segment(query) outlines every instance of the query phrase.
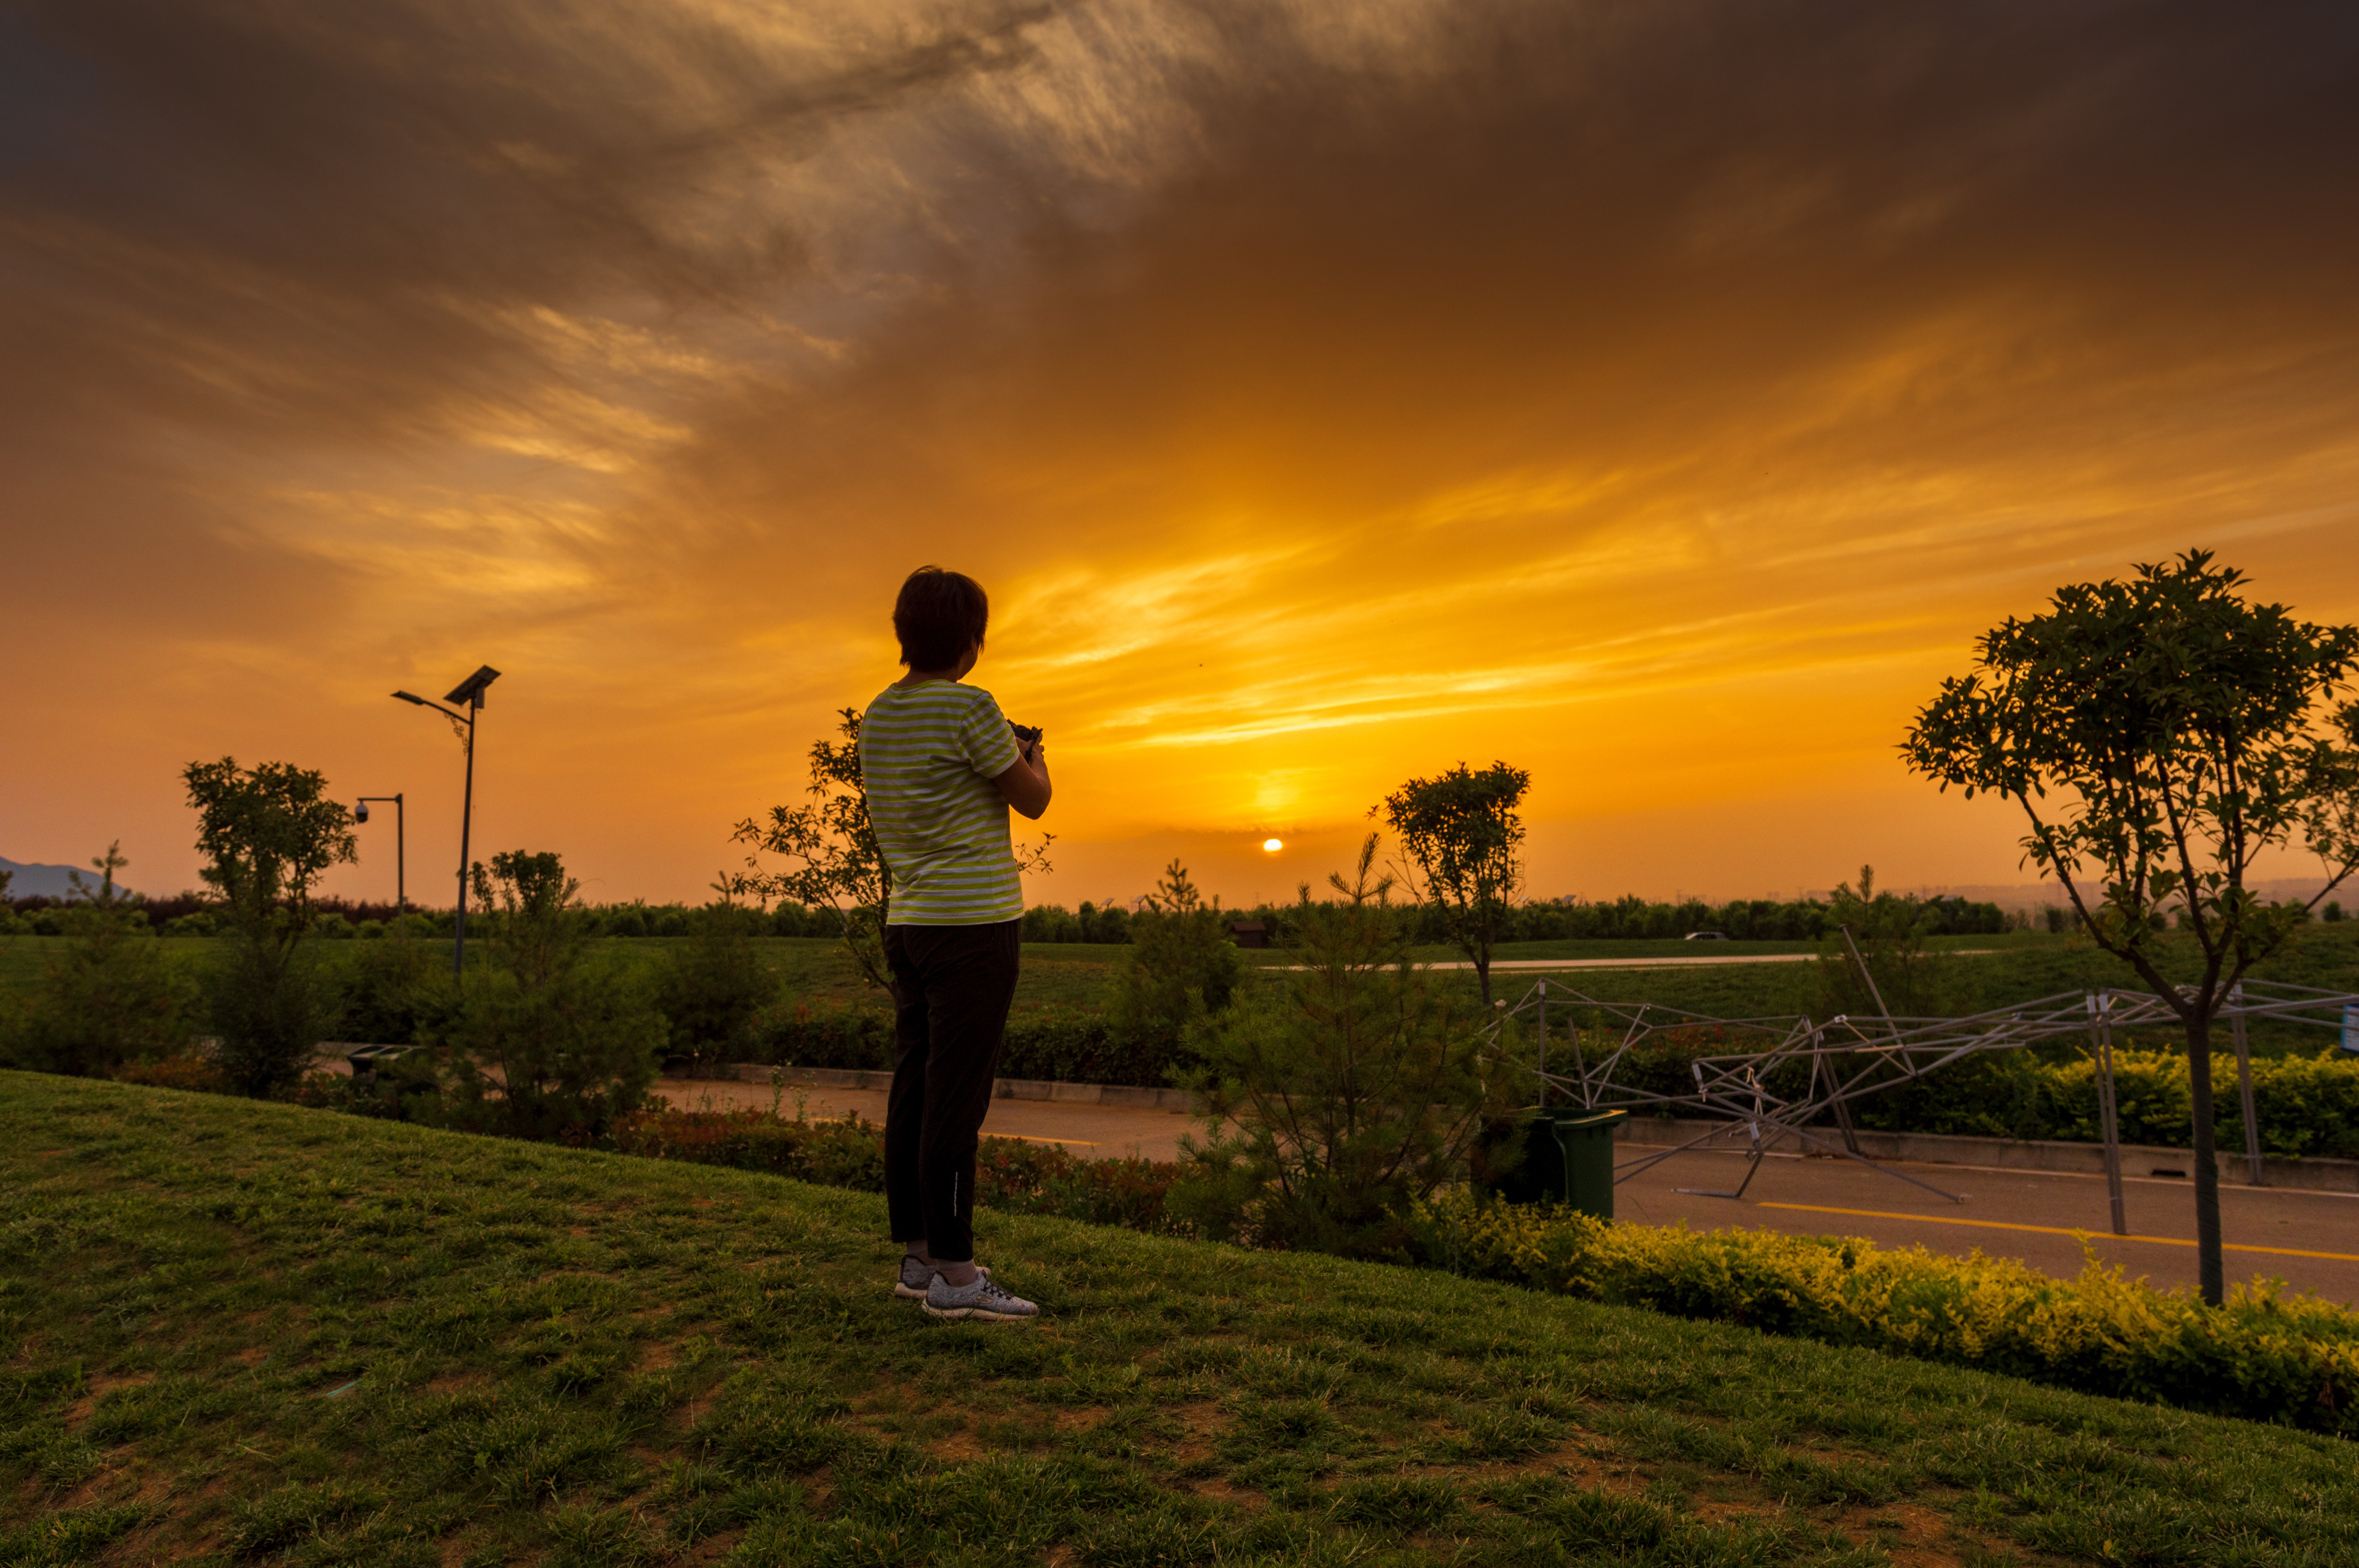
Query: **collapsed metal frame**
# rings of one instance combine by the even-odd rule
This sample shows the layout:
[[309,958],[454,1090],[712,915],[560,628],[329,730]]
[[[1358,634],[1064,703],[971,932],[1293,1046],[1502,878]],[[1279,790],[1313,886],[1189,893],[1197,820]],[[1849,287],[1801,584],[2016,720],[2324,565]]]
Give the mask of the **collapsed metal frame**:
[[[1880,1012],[1871,1020],[1842,1015],[1819,1022],[1801,1015],[1728,1020],[1655,1004],[1603,1002],[1558,981],[1541,978],[1485,1031],[1494,1046],[1510,1028],[1533,1027],[1539,1049],[1533,1065],[1543,1108],[1557,1091],[1580,1108],[1687,1113],[1724,1122],[1696,1137],[1616,1164],[1616,1185],[1664,1161],[1743,1128],[1749,1141],[1748,1166],[1737,1188],[1704,1195],[1742,1198],[1766,1153],[1784,1140],[1858,1162],[1957,1204],[1966,1199],[1863,1154],[1849,1113],[1866,1096],[1920,1079],[1968,1056],[2072,1036],[2093,1062],[2114,1234],[2127,1235],[2113,1064],[2114,1033],[2135,1027],[2183,1026],[2177,1013],[2150,991],[2111,988],[2063,993],[1964,1017],[1896,1017],[1885,1012],[1869,979]],[[2249,980],[2236,987],[2214,1020],[2226,1025],[2234,1050],[2249,1180],[2262,1185],[2263,1169],[2251,1076],[2248,1025],[2270,1020],[2339,1030],[2341,1049],[2359,1054],[2359,994]],[[1690,1056],[1691,1092],[1666,1093],[1618,1076],[1646,1043],[1665,1033],[1702,1028],[1738,1032],[1759,1048]],[[1581,1011],[1621,1024],[1621,1040],[1595,1062],[1583,1044]],[[1563,1018],[1572,1070],[1550,1069],[1551,1006]],[[1769,1080],[1788,1066],[1806,1087],[1781,1093]],[[1832,1138],[1810,1126],[1827,1116],[1835,1123]]]

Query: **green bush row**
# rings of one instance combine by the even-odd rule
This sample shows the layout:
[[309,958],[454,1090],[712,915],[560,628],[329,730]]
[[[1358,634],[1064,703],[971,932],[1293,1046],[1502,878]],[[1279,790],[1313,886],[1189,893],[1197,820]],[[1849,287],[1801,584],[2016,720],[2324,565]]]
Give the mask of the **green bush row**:
[[[1125,1028],[1106,1013],[1054,1006],[1014,1008],[1007,1022],[998,1076],[1014,1078],[1155,1087],[1170,1085],[1173,1072],[1193,1060],[1172,1040]],[[773,1009],[757,1022],[748,1061],[803,1067],[883,1069],[892,1065],[895,1041],[893,1014],[882,1007],[797,1003]]]
[[[2094,1065],[2086,1058],[2055,1063],[2014,1053],[1967,1059],[1914,1086],[1869,1099],[1857,1116],[1860,1125],[1878,1130],[2031,1140],[2096,1141],[2102,1139]],[[2359,1057],[2339,1054],[2254,1059],[2251,1069],[2260,1145],[2266,1153],[2288,1157],[2359,1159]],[[2119,1133],[2125,1142],[2184,1149],[2193,1142],[2189,1064],[2181,1051],[2130,1047],[2114,1053],[2114,1081]],[[2233,1057],[2214,1055],[2218,1147],[2234,1152],[2245,1148],[2244,1122]]]
[[[813,1121],[749,1108],[695,1111],[657,1107],[625,1118],[614,1128],[614,1146],[624,1153],[766,1172],[818,1184],[873,1192],[884,1190],[882,1129],[859,1119]],[[1160,1233],[1176,1233],[1183,1229],[1168,1217],[1165,1199],[1180,1168],[1138,1158],[1089,1160],[1057,1147],[1008,1139],[984,1138],[978,1151],[976,1198],[981,1206],[1011,1212],[1038,1214]]]
[[2157,1291],[2092,1260],[2078,1279],[2062,1281],[2008,1260],[1945,1257],[1917,1248],[1884,1251],[1864,1241],[1734,1229],[1701,1234],[1680,1228],[1607,1224],[1567,1208],[1489,1203],[1462,1190],[1417,1206],[1409,1220],[1413,1262],[1560,1293],[1972,1367],[2086,1391],[2359,1437],[2359,1314],[2312,1295],[2286,1295],[2278,1286],[2234,1287],[2223,1308],[2208,1308],[2190,1292]]

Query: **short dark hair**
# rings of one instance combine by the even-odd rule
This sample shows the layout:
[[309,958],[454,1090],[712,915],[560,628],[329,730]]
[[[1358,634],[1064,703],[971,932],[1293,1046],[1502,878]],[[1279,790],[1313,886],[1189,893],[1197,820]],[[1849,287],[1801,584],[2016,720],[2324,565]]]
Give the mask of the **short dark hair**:
[[914,671],[953,667],[969,647],[982,644],[988,622],[988,600],[983,588],[969,577],[929,565],[914,571],[902,584],[893,612],[893,625],[900,644],[902,662]]

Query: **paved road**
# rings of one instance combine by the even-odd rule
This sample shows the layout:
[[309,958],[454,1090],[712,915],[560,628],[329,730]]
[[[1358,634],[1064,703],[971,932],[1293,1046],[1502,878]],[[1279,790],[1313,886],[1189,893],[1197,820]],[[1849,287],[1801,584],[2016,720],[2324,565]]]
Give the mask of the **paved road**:
[[[1681,1189],[1733,1190],[1744,1178],[1745,1156],[1735,1152],[1679,1154],[1625,1182],[1617,1191],[1617,1216],[1636,1222],[1707,1229],[1734,1227],[1863,1237],[1886,1248],[1916,1245],[1957,1257],[1973,1250],[2017,1260],[2053,1276],[2076,1276],[2085,1264],[2084,1243],[2099,1260],[2165,1287],[2197,1283],[2191,1185],[2185,1180],[2132,1178],[2125,1183],[2129,1238],[2111,1236],[2107,1187],[2103,1176],[1912,1163],[1897,1167],[1968,1199],[1953,1205],[1886,1173],[1841,1159],[1769,1156],[1741,1201]],[[2359,1303],[2359,1195],[2235,1186],[2221,1189],[2226,1272],[2231,1282],[2275,1279],[2344,1303]],[[1623,1144],[1624,1160],[1642,1152]]]
[[[2187,1180],[2132,1179],[2125,1185],[2131,1238],[2112,1238],[2104,1177],[1913,1163],[1897,1167],[1968,1199],[1953,1205],[1887,1174],[1843,1160],[1770,1155],[1741,1201],[1680,1189],[1734,1189],[1745,1175],[1741,1153],[1695,1152],[1674,1156],[1625,1182],[1617,1191],[1617,1214],[1638,1223],[1864,1237],[1884,1247],[1919,1246],[1959,1257],[1977,1249],[2063,1277],[2078,1275],[2085,1261],[2081,1229],[2098,1260],[2164,1287],[2196,1283],[2191,1190]],[[2359,1304],[2359,1195],[2235,1186],[2221,1192],[2231,1282],[2275,1278],[2339,1302]],[[984,1133],[1057,1144],[1086,1156],[1171,1159],[1191,1119],[1173,1112],[1002,1098],[994,1102]],[[666,1081],[658,1088],[676,1105],[771,1105],[770,1088],[745,1083]],[[883,1091],[813,1088],[804,1108],[810,1117],[858,1115],[881,1122],[886,1107]],[[1622,1158],[1636,1159],[1645,1147],[1625,1144]],[[794,1114],[791,1093],[781,1108]]]

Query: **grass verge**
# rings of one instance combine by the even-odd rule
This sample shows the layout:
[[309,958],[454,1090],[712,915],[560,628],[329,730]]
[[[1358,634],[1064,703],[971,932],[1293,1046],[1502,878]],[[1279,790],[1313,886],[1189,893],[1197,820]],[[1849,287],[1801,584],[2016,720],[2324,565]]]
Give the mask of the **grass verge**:
[[879,1199],[756,1174],[511,1143],[211,1096],[0,1074],[0,1562],[1059,1563],[1415,1563],[1978,1567],[2009,1561],[2316,1566],[2359,1560],[2359,1484],[2343,1442],[1419,1271],[1205,1246],[1049,1219],[984,1217],[985,1255],[1051,1315],[1024,1329],[936,1325],[891,1297]]

